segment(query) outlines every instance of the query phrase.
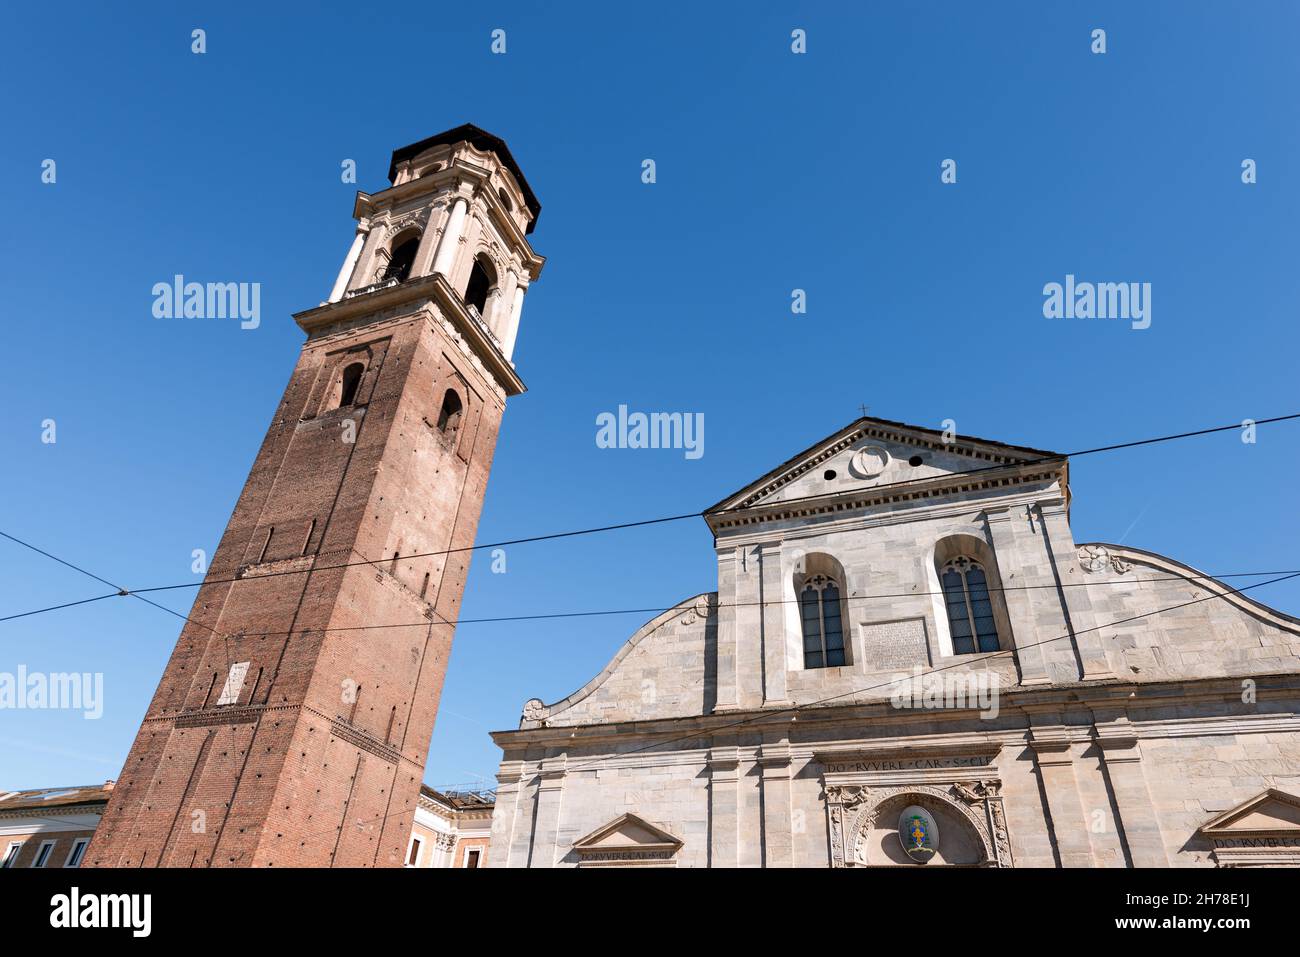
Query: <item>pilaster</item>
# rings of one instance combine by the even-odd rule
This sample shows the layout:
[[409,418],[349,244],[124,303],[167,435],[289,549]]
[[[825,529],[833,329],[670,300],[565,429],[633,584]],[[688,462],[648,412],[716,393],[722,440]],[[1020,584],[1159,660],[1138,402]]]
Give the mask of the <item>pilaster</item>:
[[708,765],[710,773],[710,848],[709,863],[711,867],[732,868],[738,866],[738,852],[740,843],[738,793],[739,779],[738,775],[739,759],[738,748],[732,747],[714,747],[708,754]]
[[774,743],[766,743],[761,746],[758,756],[761,778],[763,815],[762,845],[764,853],[763,862],[766,867],[793,867],[791,778],[792,758],[788,738]]
[[537,804],[528,867],[554,867],[560,852],[557,842],[565,776],[566,756],[561,755],[543,761],[538,772]]
[[1082,586],[1083,577],[1078,565],[1076,550],[1069,527],[1063,498],[1039,503],[1038,510],[1043,527],[1043,539],[1055,570],[1063,604],[1066,610],[1067,624],[1072,636],[1082,678],[1086,680],[1112,679],[1116,677],[1109,663],[1102,632],[1097,628],[1098,622],[1086,587]]
[[985,516],[1003,589],[1002,598],[1012,629],[1011,641],[1014,647],[1022,685],[1049,684],[1051,680],[1046,663],[1046,649],[1038,644],[1040,631],[1033,596],[1036,592],[1022,586],[1039,584],[1040,571],[1031,564],[1020,561],[1021,552],[1013,522],[1024,520],[1018,509],[1015,515],[1006,507],[985,509]]
[[1095,739],[1100,748],[1119,816],[1123,839],[1134,867],[1166,867],[1170,864],[1154,803],[1151,797],[1144,771],[1141,749],[1135,730],[1126,715],[1104,716],[1094,724]]
[[1031,733],[1030,746],[1033,752],[1051,817],[1052,829],[1062,867],[1094,867],[1095,862],[1078,788],[1072,750],[1074,737],[1065,727],[1036,728]]

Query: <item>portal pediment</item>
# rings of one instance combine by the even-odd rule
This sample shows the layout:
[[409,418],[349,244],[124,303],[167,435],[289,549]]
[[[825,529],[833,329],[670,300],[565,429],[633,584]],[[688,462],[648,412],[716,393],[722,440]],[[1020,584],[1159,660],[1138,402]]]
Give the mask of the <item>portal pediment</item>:
[[1300,866],[1300,797],[1275,789],[1268,789],[1245,802],[1223,812],[1201,826],[1198,832],[1210,841],[1217,865],[1229,867],[1252,866]]
[[671,865],[683,842],[672,834],[630,813],[626,813],[602,826],[574,843],[573,848],[578,856],[579,864],[611,866],[624,865]]
[[1300,798],[1277,789],[1269,789],[1246,802],[1220,814],[1202,826],[1200,831],[1209,836],[1228,836],[1250,834],[1280,833],[1300,837]]

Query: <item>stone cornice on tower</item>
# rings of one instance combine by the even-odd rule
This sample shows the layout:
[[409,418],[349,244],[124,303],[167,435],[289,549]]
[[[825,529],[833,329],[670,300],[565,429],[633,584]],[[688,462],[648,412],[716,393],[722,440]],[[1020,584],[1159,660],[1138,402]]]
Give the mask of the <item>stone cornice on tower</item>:
[[471,353],[508,396],[522,394],[526,387],[492,335],[479,320],[475,320],[442,274],[433,274],[346,298],[294,314],[295,321],[312,339],[363,324],[370,319],[404,306],[422,301],[435,303],[438,313],[449,321]]

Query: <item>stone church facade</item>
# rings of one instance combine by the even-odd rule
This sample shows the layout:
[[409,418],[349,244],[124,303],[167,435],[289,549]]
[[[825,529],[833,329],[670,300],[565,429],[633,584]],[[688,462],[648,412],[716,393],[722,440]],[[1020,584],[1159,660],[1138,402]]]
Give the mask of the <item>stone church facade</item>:
[[562,701],[527,701],[518,730],[493,734],[503,751],[490,855],[491,866],[857,867],[861,866],[1118,867],[1300,865],[1300,622],[1170,558],[1129,547],[1075,542],[1070,529],[1068,460],[1061,455],[864,417],[803,452],[707,511],[718,560],[718,591],[690,597],[633,633],[602,672]]

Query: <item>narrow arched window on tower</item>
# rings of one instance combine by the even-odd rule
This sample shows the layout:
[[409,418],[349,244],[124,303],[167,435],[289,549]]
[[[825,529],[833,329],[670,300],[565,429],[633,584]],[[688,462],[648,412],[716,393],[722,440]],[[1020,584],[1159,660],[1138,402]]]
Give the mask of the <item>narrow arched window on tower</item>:
[[808,579],[800,595],[800,603],[805,662],[805,668],[840,667],[846,663],[840,604],[840,593],[837,583],[827,576],[816,575]]
[[385,280],[395,278],[399,282],[405,282],[409,277],[420,242],[420,235],[416,234],[398,244],[393,249],[383,277]]
[[947,611],[954,654],[971,654],[979,652],[995,652],[1001,649],[985,572],[979,563],[962,556],[947,563],[941,572],[941,582]]
[[457,432],[461,419],[463,406],[459,396],[453,389],[448,389],[445,394],[437,423],[438,431],[446,435],[453,435]]
[[490,265],[480,256],[474,260],[464,297],[465,305],[474,307],[480,317],[484,316],[488,296],[496,281]]
[[358,361],[348,365],[343,371],[341,379],[341,387],[339,403],[339,407],[345,407],[353,405],[356,400],[357,394],[364,371],[364,365]]

